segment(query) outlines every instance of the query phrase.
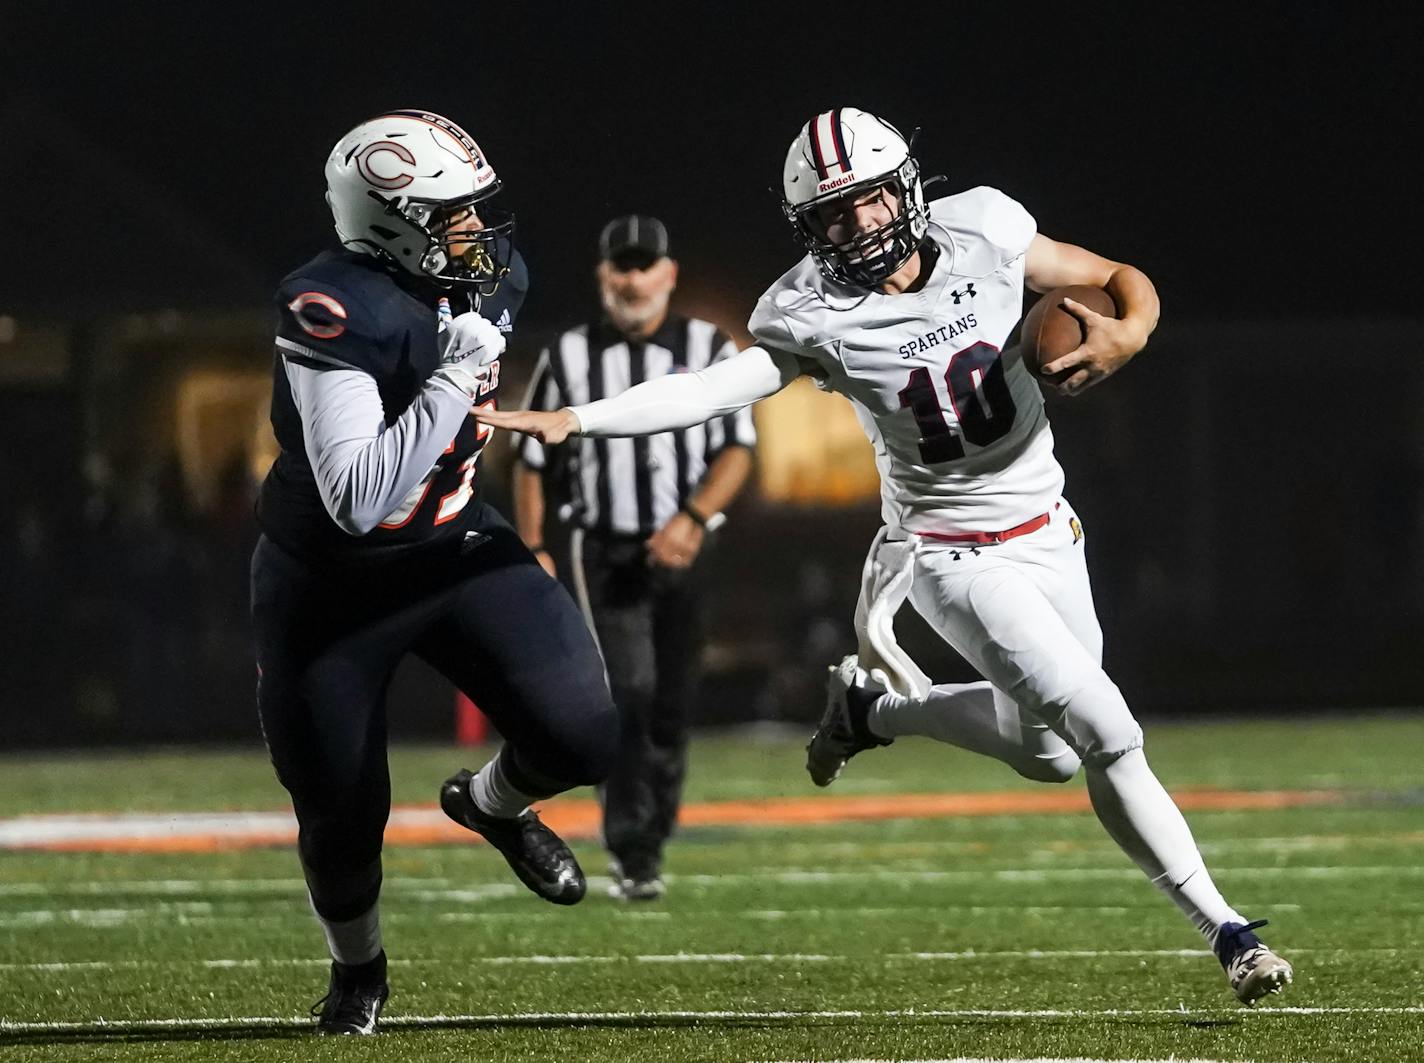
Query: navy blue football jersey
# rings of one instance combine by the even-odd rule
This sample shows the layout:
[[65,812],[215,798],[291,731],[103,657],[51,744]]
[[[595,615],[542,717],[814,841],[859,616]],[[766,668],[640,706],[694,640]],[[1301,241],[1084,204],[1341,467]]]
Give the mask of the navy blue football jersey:
[[[433,470],[380,525],[366,535],[354,536],[341,529],[325,509],[304,445],[303,425],[292,396],[283,359],[322,369],[338,364],[365,372],[375,380],[388,427],[408,408],[439,365],[437,298],[448,295],[454,316],[475,309],[507,334],[511,331],[528,288],[527,268],[517,250],[510,254],[510,271],[492,296],[477,296],[465,289],[443,291],[390,271],[374,258],[346,251],[327,251],[285,277],[277,292],[278,327],[274,364],[271,421],[281,451],[262,486],[257,514],[264,533],[281,548],[309,560],[372,561],[403,557],[462,534],[477,518],[482,505],[477,461],[491,431],[468,416]],[[488,384],[471,405],[494,406],[498,395],[498,363]]]

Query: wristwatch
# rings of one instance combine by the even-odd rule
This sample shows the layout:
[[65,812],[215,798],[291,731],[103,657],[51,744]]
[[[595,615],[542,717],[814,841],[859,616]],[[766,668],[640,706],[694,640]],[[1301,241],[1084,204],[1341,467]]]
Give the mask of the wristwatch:
[[705,516],[690,503],[683,504],[682,511],[707,532],[715,532],[727,522],[726,514],[721,511]]

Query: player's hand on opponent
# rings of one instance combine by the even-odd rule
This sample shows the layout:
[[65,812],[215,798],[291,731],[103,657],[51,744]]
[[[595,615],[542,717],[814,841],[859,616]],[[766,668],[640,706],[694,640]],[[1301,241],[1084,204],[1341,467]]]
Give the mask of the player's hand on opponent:
[[1085,335],[1084,342],[1075,349],[1042,367],[1044,377],[1052,377],[1064,371],[1075,370],[1056,386],[1060,394],[1075,395],[1107,378],[1123,366],[1145,345],[1147,337],[1135,323],[1103,315],[1072,299],[1064,298],[1061,305],[1082,322]]
[[439,334],[442,344],[441,365],[437,373],[465,392],[473,399],[478,396],[480,387],[489,377],[491,366],[505,350],[506,337],[495,325],[476,312],[469,312],[448,320],[442,315],[442,326]]
[[544,444],[553,445],[560,443],[579,431],[581,427],[577,417],[568,407],[555,411],[507,411],[476,408],[471,414],[480,422],[491,426],[520,432],[532,436]]
[[702,546],[705,532],[687,513],[679,512],[647,539],[646,545],[648,565],[677,569],[685,569],[693,563]]

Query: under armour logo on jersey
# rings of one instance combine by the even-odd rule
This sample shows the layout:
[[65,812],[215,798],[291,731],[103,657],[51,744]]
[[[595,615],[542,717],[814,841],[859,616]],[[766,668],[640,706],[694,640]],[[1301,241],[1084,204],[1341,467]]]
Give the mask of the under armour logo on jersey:
[[977,294],[975,290],[974,284],[971,282],[966,284],[964,292],[953,288],[950,293],[953,297],[953,300],[956,305],[960,304],[962,298],[972,298]]
[[495,325],[501,332],[506,333],[512,332],[513,326],[509,309],[505,308],[495,323]]

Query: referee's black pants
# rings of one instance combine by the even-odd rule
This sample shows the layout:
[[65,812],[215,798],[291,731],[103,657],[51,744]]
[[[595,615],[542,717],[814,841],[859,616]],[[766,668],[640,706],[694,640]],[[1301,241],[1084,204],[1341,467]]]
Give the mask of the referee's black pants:
[[382,838],[391,803],[387,765],[385,697],[393,670],[408,651],[422,658],[478,704],[506,739],[504,765],[516,787],[540,796],[602,781],[616,757],[617,720],[595,644],[577,607],[563,586],[549,578],[502,517],[487,508],[472,529],[483,538],[469,550],[456,543],[438,556],[359,567],[313,565],[261,538],[252,560],[252,611],[259,673],[258,702],[262,728],[277,775],[291,796],[299,826],[299,853],[315,909],[323,918],[341,922],[366,912],[380,891]]
[[571,545],[576,590],[591,616],[608,672],[609,683],[621,723],[618,756],[602,788],[605,844],[630,878],[649,878],[659,874],[662,851],[676,824],[686,767],[687,720],[694,693],[702,636],[702,621],[697,566],[682,570],[649,566],[644,539],[606,536],[577,529]]

